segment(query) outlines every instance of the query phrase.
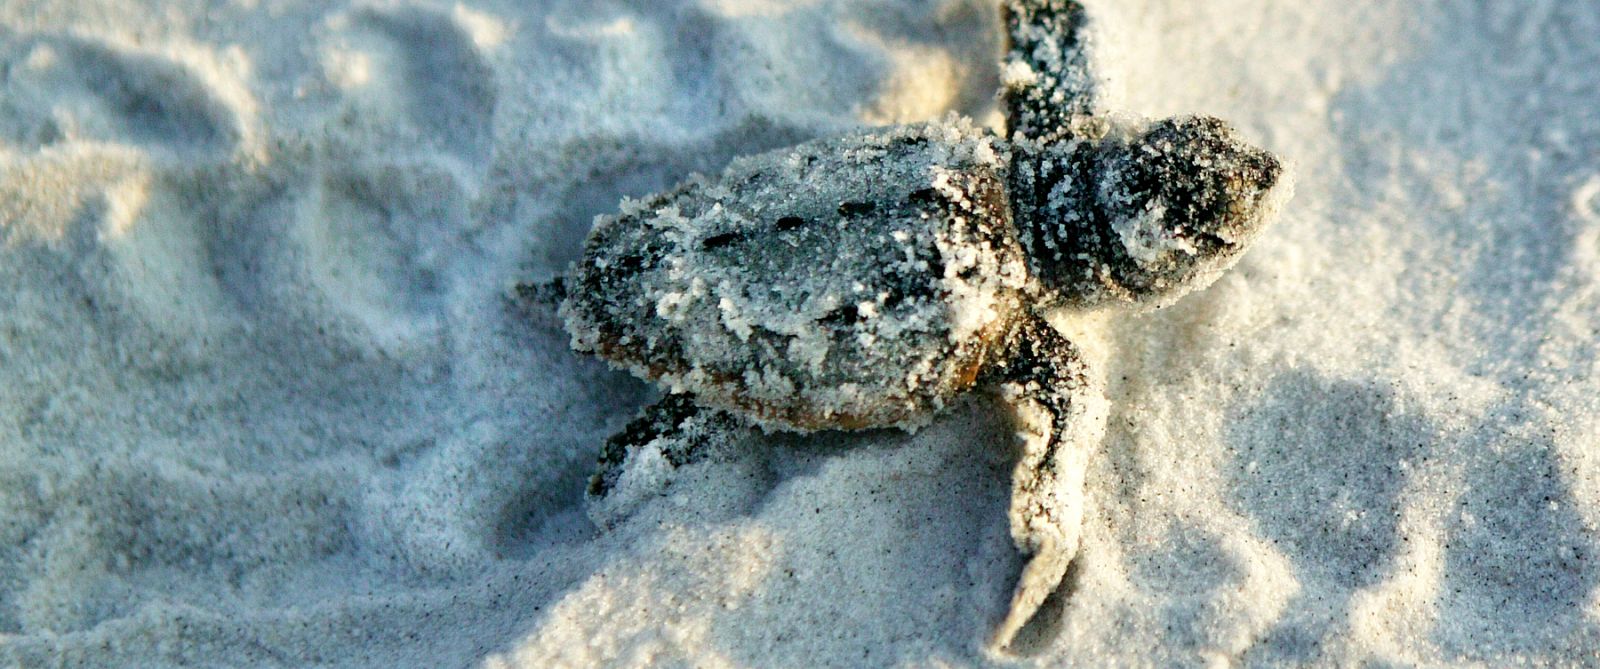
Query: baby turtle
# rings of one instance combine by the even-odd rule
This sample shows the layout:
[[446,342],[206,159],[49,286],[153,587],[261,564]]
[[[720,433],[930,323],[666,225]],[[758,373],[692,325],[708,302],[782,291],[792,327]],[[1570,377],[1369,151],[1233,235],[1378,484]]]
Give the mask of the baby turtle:
[[1009,36],[1001,96],[1010,135],[996,135],[962,118],[869,130],[735,160],[717,177],[694,176],[673,190],[622,204],[620,214],[598,217],[559,308],[576,349],[600,356],[668,390],[668,396],[607,442],[589,492],[597,504],[611,493],[633,454],[647,448],[675,466],[696,460],[708,441],[742,427],[797,431],[919,426],[973,388],[988,391],[1013,415],[1023,450],[1014,472],[1009,518],[1014,543],[1029,559],[990,646],[1002,650],[1059,584],[1078,547],[1086,460],[1102,436],[1106,404],[1073,345],[1039,316],[1043,311],[1124,303],[1159,306],[1211,281],[1235,262],[1284,198],[1279,160],[1236,139],[1226,123],[1209,117],[1180,117],[1148,123],[1096,114],[1096,81],[1088,68],[1084,8],[1070,0],[1006,0],[1002,12]]

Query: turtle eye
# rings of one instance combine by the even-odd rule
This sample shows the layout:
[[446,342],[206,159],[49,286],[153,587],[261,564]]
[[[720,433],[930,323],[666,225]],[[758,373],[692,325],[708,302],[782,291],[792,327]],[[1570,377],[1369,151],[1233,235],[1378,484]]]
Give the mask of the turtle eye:
[[806,221],[800,217],[792,216],[785,216],[777,220],[776,227],[779,231],[787,231],[795,229],[805,225]]

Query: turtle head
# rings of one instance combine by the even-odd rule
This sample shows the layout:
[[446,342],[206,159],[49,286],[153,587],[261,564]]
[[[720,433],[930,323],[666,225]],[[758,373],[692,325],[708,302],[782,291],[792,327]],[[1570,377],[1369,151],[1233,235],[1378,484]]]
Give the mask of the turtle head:
[[1014,220],[1047,302],[1074,307],[1092,307],[1103,302],[1169,303],[1190,290],[1207,284],[1232,265],[1269,221],[1290,190],[1281,163],[1270,153],[1242,143],[1224,122],[1209,117],[1178,117],[1147,124],[1108,123],[1098,132],[1047,144],[1036,149],[1013,175]]
[[1094,195],[1102,226],[1100,233],[1107,279],[1126,292],[1124,297],[1138,301],[1167,302],[1210,282],[1233,264],[1269,221],[1290,189],[1283,182],[1283,167],[1274,155],[1239,141],[1226,123],[1211,117],[1179,117],[1158,121],[1125,142],[1103,143]]

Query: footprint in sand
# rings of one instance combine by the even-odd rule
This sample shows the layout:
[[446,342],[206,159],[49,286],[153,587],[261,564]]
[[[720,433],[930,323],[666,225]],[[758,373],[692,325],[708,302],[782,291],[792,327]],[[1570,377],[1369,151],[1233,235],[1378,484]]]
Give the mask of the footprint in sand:
[[443,173],[410,166],[353,168],[323,176],[298,218],[295,235],[302,246],[308,275],[333,303],[364,325],[367,331],[385,341],[403,339],[441,306],[436,302],[445,288],[443,275],[457,233],[467,219],[465,199],[454,180]]
[[245,135],[243,117],[227,99],[228,95],[190,66],[159,55],[74,36],[34,34],[0,47],[0,139],[14,146],[34,149],[79,142],[132,146],[147,153],[185,159],[227,156]]
[[0,234],[13,244],[3,262],[13,268],[31,265],[62,272],[61,291],[74,297],[74,316],[115,332],[131,350],[141,351],[136,364],[169,370],[190,349],[215,340],[226,317],[202,247],[209,221],[197,213],[217,197],[214,191],[202,190],[210,174],[225,170],[252,141],[253,103],[226,53],[193,46],[136,46],[83,34],[0,32],[0,151],[8,160],[0,179]]
[[469,220],[466,195],[452,173],[428,161],[418,162],[343,162],[325,165],[285,167],[279,187],[240,195],[241,204],[219,213],[227,220],[207,246],[217,277],[232,302],[252,319],[273,325],[255,336],[282,336],[284,345],[326,347],[328,335],[362,350],[375,349],[392,355],[430,341],[441,323],[444,295],[450,286],[449,270],[464,248],[461,238]]
[[422,148],[441,152],[469,165],[484,165],[490,157],[493,138],[492,122],[497,96],[493,73],[481,57],[475,40],[453,16],[421,9],[405,8],[390,10],[366,9],[333,21],[323,51],[324,75],[342,91],[349,105],[341,122],[356,132],[397,135],[394,139],[419,143]]
[[129,616],[152,600],[201,602],[276,596],[272,589],[253,590],[246,585],[258,574],[270,581],[290,565],[323,558],[349,547],[347,482],[309,465],[265,476],[250,474],[220,475],[198,471],[172,461],[135,461],[109,456],[75,472],[46,469],[37,476],[48,482],[33,493],[0,500],[0,509],[25,524],[22,531],[37,559],[20,561],[25,568],[14,582],[0,582],[0,598],[16,616],[11,626],[62,633],[87,630],[104,621]]

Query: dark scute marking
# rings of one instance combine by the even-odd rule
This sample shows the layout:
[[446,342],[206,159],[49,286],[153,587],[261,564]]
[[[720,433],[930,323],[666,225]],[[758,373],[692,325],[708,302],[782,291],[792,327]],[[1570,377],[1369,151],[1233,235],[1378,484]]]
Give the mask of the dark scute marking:
[[805,225],[806,221],[800,217],[792,216],[786,216],[777,220],[776,224],[776,228],[781,231],[787,231],[795,229]]
[[923,205],[936,204],[941,201],[938,191],[932,188],[922,188],[909,194],[907,198],[909,202],[915,205]]
[[702,248],[709,250],[725,247],[737,241],[740,236],[737,232],[725,232],[705,238],[702,242]]
[[870,202],[844,202],[839,205],[838,210],[839,214],[845,216],[860,216],[869,214],[876,210],[876,206]]
[[853,304],[849,304],[838,308],[830,312],[816,322],[831,326],[848,327],[857,324],[860,320],[859,308]]
[[646,268],[646,259],[644,255],[640,254],[627,254],[618,259],[614,266],[618,274],[627,275],[631,275],[639,273]]
[[887,294],[884,298],[883,303],[885,309],[892,310],[907,302],[924,303],[938,298],[939,294],[929,277],[943,276],[943,263],[941,258],[928,259],[930,269],[927,275],[905,274],[897,274],[889,277],[890,281],[887,285]]

